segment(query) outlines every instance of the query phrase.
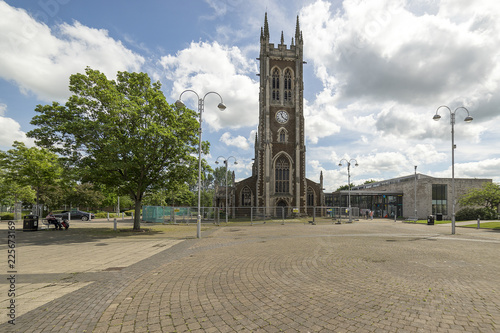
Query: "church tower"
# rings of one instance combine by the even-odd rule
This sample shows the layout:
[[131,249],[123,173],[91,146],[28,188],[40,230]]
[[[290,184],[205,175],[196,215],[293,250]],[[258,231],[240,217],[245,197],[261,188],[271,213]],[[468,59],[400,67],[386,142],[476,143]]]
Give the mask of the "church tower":
[[244,206],[248,205],[267,208],[266,214],[274,215],[284,207],[287,215],[297,208],[299,213],[307,213],[307,207],[322,206],[323,196],[321,185],[305,178],[305,153],[303,99],[303,39],[298,16],[296,23],[295,34],[289,47],[284,42],[283,31],[279,45],[270,44],[270,37],[268,21],[266,12],[260,39],[260,54],[258,59],[260,63],[259,116],[258,132],[255,143],[255,158],[252,177],[244,180],[236,184],[236,206]]

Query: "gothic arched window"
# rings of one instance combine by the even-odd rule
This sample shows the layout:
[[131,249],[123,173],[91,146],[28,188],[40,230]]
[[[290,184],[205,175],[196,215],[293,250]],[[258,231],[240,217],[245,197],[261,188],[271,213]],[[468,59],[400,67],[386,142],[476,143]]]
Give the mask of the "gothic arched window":
[[307,192],[307,205],[310,206],[314,206],[314,192],[311,187],[308,187]]
[[292,72],[290,69],[286,69],[284,73],[284,101],[290,103],[292,102]]
[[278,68],[274,68],[272,72],[272,100],[275,101],[279,101],[280,99],[280,72]]
[[287,141],[286,136],[286,131],[283,127],[280,131],[279,129],[278,140],[280,142],[285,142]]
[[241,198],[242,206],[251,206],[251,201],[252,195],[251,191],[249,187],[244,187],[241,193]]
[[275,193],[289,193],[289,183],[290,169],[289,164],[287,159],[281,156],[276,163],[275,172]]

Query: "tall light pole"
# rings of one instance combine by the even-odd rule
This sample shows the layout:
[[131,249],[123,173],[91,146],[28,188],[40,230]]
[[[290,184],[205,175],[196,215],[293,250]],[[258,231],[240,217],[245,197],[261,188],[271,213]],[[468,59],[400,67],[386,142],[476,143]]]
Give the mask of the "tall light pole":
[[228,168],[228,160],[232,158],[234,159],[234,163],[235,165],[238,164],[235,157],[233,156],[231,156],[226,159],[225,157],[221,156],[219,156],[215,162],[217,164],[219,164],[218,160],[221,158],[225,160],[223,162],[225,166],[225,193],[226,191],[225,200],[225,208],[226,210],[225,215],[226,225],[228,222],[228,182],[227,178]]
[[465,110],[467,113],[467,117],[463,120],[468,123],[474,119],[470,115],[469,111],[463,106],[456,108],[453,112],[448,106],[444,106],[444,105],[437,108],[436,113],[433,117],[433,120],[438,121],[442,117],[438,113],[439,109],[443,107],[447,109],[450,113],[451,134],[452,140],[452,198],[452,234],[455,234],[455,192],[454,169],[454,151],[456,148],[454,141],[454,135],[455,115],[458,110],[461,109]]
[[186,92],[190,92],[194,93],[197,97],[198,101],[199,125],[199,135],[198,158],[198,200],[197,231],[197,238],[201,238],[201,164],[202,142],[202,116],[204,109],[204,101],[208,94],[214,94],[218,95],[220,99],[220,103],[218,104],[218,108],[222,111],[226,109],[226,107],[223,102],[221,95],[216,92],[209,92],[204,95],[201,99],[198,94],[193,90],[188,89],[184,91],[180,94],[179,99],[175,102],[176,106],[181,107],[185,107],[185,104],[181,101],[182,95]]
[[415,223],[418,219],[417,208],[417,166],[414,166],[415,172],[414,178],[415,176],[414,183],[414,201],[415,219]]
[[339,166],[342,166],[342,161],[344,161],[347,163],[348,177],[348,205],[349,215],[349,219],[348,223],[352,223],[351,203],[351,195],[350,176],[350,170],[351,162],[355,162],[354,166],[358,166],[358,164],[356,160],[354,159],[352,159],[348,161],[346,159],[342,159],[339,163]]

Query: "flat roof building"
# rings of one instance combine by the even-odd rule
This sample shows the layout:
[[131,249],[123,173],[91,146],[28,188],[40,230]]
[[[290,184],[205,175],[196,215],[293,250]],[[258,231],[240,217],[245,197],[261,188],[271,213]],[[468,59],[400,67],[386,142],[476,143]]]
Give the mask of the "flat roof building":
[[[359,207],[361,216],[367,210],[374,210],[374,217],[394,218],[395,215],[399,217],[425,219],[430,215],[435,215],[439,218],[451,219],[452,211],[452,178],[437,178],[418,173],[412,175],[351,187],[351,207]],[[474,188],[481,188],[485,182],[492,182],[492,179],[461,178],[455,178],[455,196],[456,202],[455,213],[461,208],[458,202],[461,196]],[[349,190],[333,192],[333,206],[347,207]]]

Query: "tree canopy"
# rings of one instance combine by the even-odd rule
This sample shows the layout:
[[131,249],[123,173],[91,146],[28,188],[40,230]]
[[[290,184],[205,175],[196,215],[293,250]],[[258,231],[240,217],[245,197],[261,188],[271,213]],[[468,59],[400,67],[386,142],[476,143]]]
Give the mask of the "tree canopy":
[[[38,145],[45,147],[64,156],[67,162],[79,170],[81,180],[116,189],[119,194],[128,194],[135,201],[135,212],[134,229],[140,229],[140,207],[145,192],[168,188],[170,179],[175,179],[179,182],[192,180],[196,176],[198,133],[199,124],[196,113],[192,110],[176,107],[167,103],[159,82],[152,83],[148,75],[143,73],[118,72],[116,80],[110,80],[101,72],[87,67],[84,74],[71,75],[69,89],[73,94],[64,105],[54,102],[50,105],[38,105],[35,110],[37,114],[30,123],[38,127],[29,132],[28,136],[35,138]],[[208,151],[208,144],[204,142],[204,148]]]
[[459,199],[459,204],[463,206],[482,206],[491,210],[497,210],[497,213],[500,208],[500,185],[489,182],[483,183],[482,188],[471,189]]
[[27,148],[23,142],[14,141],[13,148],[0,154],[0,167],[6,171],[5,178],[8,184],[14,188],[18,188],[19,192],[25,199],[29,194],[24,187],[29,186],[36,192],[36,198],[37,208],[41,196],[50,197],[51,193],[50,188],[60,180],[63,169],[57,155],[45,149],[37,147]]

